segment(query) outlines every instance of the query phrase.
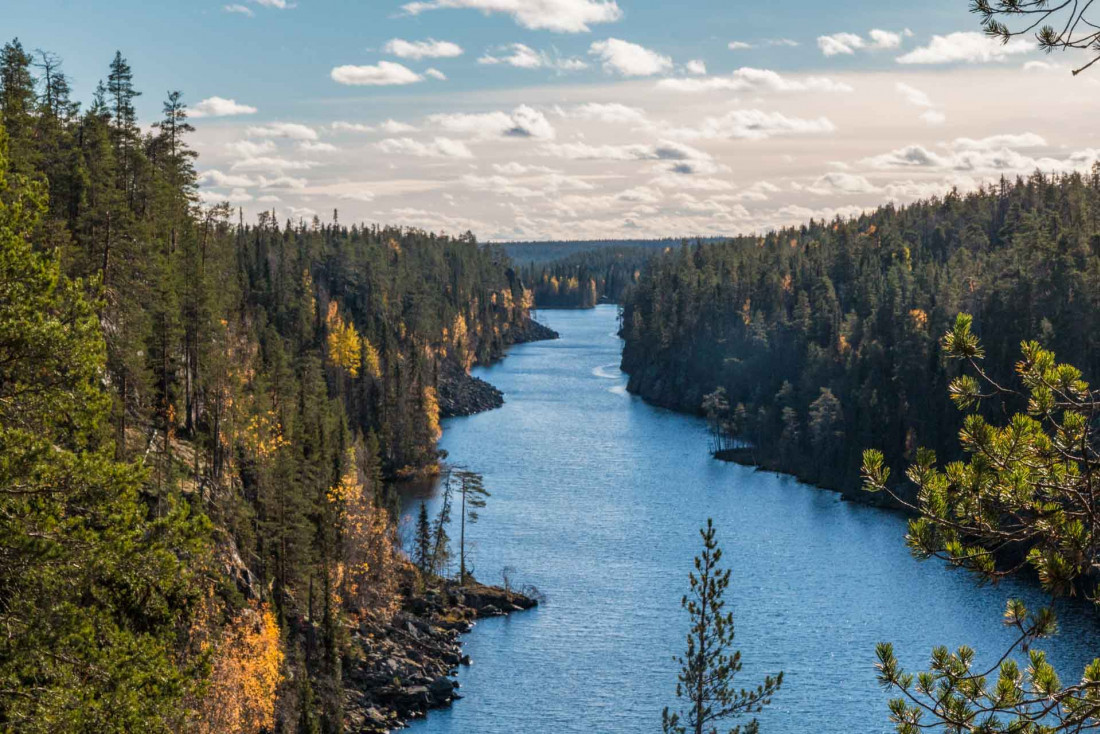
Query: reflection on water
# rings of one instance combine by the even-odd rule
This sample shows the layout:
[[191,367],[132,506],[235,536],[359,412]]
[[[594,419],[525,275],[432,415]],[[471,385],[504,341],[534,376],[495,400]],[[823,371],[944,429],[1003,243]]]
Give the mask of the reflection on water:
[[[531,612],[482,622],[465,640],[475,665],[459,673],[464,700],[411,726],[416,734],[509,734],[536,729],[550,733],[657,732],[662,707],[673,702],[676,669],[670,658],[680,651],[687,624],[679,607],[691,561],[699,546],[698,527],[713,516],[733,574],[729,595],[748,683],[778,669],[786,672],[786,686],[760,720],[767,734],[892,732],[873,666],[875,642],[893,640],[904,665],[920,665],[934,644],[973,644],[984,661],[1008,645],[1011,635],[999,624],[1004,601],[1013,595],[1041,601],[1034,588],[1016,583],[985,589],[935,563],[916,563],[903,545],[904,518],[839,500],[836,494],[806,487],[791,479],[709,459],[703,422],[648,406],[625,391],[626,378],[616,368],[620,343],[614,335],[616,308],[607,305],[591,311],[540,311],[540,318],[563,335],[561,340],[518,346],[503,362],[477,373],[504,391],[507,404],[497,411],[447,421],[442,445],[453,461],[483,473],[492,496],[472,532],[475,573],[493,583],[505,565],[549,595],[547,604]],[[1063,635],[1042,645],[1065,678],[1075,679],[1100,646],[1100,633],[1090,612],[1080,606],[1061,610]],[[428,485],[406,497],[405,512],[412,513],[433,490]]]

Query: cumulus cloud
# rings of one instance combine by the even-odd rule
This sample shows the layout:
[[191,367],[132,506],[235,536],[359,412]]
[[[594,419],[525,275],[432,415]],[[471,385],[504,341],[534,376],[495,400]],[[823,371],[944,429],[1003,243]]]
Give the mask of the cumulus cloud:
[[[710,161],[712,156],[703,151],[675,141],[661,141],[655,144],[594,145],[583,142],[574,142],[544,145],[540,150],[543,155],[571,160],[645,161],[699,162]],[[675,172],[696,172],[683,169]]]
[[783,135],[814,135],[835,132],[835,126],[826,116],[811,119],[788,116],[779,112],[767,112],[756,109],[732,110],[719,118],[714,116],[704,118],[699,126],[677,129],[671,132],[676,136],[687,139],[746,139],[757,140]]
[[509,112],[497,111],[486,113],[447,113],[431,115],[427,118],[429,123],[440,127],[452,133],[466,134],[482,139],[499,138],[527,138],[541,140],[547,140],[555,138],[555,129],[543,113],[527,105],[522,105]]
[[301,141],[306,140],[318,140],[318,133],[313,128],[299,123],[290,123],[276,122],[264,125],[247,127],[246,132],[247,137],[262,138],[284,138]]
[[244,15],[248,17],[253,17],[254,13],[251,9],[244,5],[240,4],[229,4],[222,7],[224,12]]
[[739,41],[730,41],[727,46],[729,50],[745,50],[752,49],[753,45],[747,42]]
[[689,74],[704,75],[707,73],[707,68],[705,62],[702,60],[696,59],[688,61],[685,65],[685,69]]
[[472,152],[463,142],[443,137],[437,137],[429,142],[422,142],[406,137],[401,138],[386,138],[375,145],[385,153],[409,155],[414,157],[437,158],[450,158],[469,159],[474,157]]
[[423,77],[400,63],[381,61],[374,65],[344,65],[333,68],[330,74],[332,79],[338,83],[346,85],[371,86],[386,86],[411,84],[423,81]]
[[895,84],[895,88],[906,100],[910,104],[921,107],[932,107],[933,104],[929,96],[924,91],[905,83],[899,82]]
[[810,185],[798,188],[814,194],[823,196],[834,195],[846,195],[867,194],[877,192],[878,188],[863,176],[859,175],[841,172],[829,172],[820,177]]
[[855,50],[864,47],[865,43],[863,39],[858,35],[851,33],[843,32],[830,35],[819,36],[817,40],[818,46],[825,56],[842,55],[840,54],[850,55],[854,54]]
[[587,68],[588,64],[583,60],[575,58],[565,58],[532,48],[522,43],[513,43],[497,47],[486,52],[478,60],[478,64],[489,65],[509,65],[517,68],[530,69],[548,68],[563,71],[574,71]]
[[254,114],[258,111],[255,107],[238,103],[235,100],[214,96],[203,100],[192,107],[189,112],[191,118],[216,117]]
[[244,188],[258,185],[258,182],[247,176],[241,175],[226,174],[219,170],[215,169],[210,169],[199,174],[199,182],[203,185],[221,188]]
[[548,30],[556,32],[588,32],[592,24],[608,23],[618,21],[624,15],[614,0],[420,0],[403,5],[403,10],[412,16],[431,10],[450,8],[476,9],[486,13],[503,13],[511,16],[518,25],[533,30]]
[[614,38],[592,43],[589,50],[589,54],[599,58],[605,71],[626,76],[650,76],[670,70],[673,64],[670,58],[637,44]]
[[254,157],[275,152],[277,148],[276,144],[271,140],[263,140],[258,142],[251,140],[230,141],[224,145],[225,149],[235,156],[245,158],[250,157]]
[[360,123],[354,123],[342,121],[331,122],[330,129],[334,132],[361,133],[371,133],[375,131],[375,127]]
[[679,78],[663,79],[657,82],[658,88],[672,91],[693,93],[721,91],[741,92],[754,91],[793,92],[813,91],[822,92],[853,92],[852,86],[824,77],[811,76],[798,79],[791,79],[771,70],[743,67],[728,75],[697,78]]
[[426,58],[453,58],[463,55],[463,49],[458,45],[452,42],[429,39],[421,41],[411,41],[395,38],[387,42],[383,47],[384,52],[406,59],[420,60]]
[[1003,61],[1011,56],[1026,53],[1033,49],[1033,43],[1030,39],[1014,38],[1005,43],[979,32],[955,32],[945,36],[935,35],[929,44],[913,50],[897,58],[898,63],[911,64],[978,63]]
[[825,56],[846,55],[853,55],[856,50],[865,49],[871,50],[894,49],[901,46],[903,35],[913,35],[907,30],[901,33],[877,29],[871,29],[868,34],[870,38],[866,39],[857,34],[846,32],[837,33],[818,37],[817,42],[819,48]]
[[565,117],[587,120],[591,120],[611,124],[634,124],[647,127],[651,124],[644,110],[619,103],[586,103],[567,110],[558,110],[559,114]]
[[231,171],[279,173],[286,171],[311,169],[316,164],[312,161],[297,159],[290,159],[272,156],[259,156],[242,159],[232,164]]
[[946,150],[942,152],[932,150],[920,145],[909,145],[866,159],[864,163],[878,169],[914,169],[949,170],[967,172],[996,172],[1007,171],[1024,173],[1036,170],[1053,171],[1066,171],[1089,166],[1093,158],[1088,151],[1075,153],[1064,159],[1045,157],[1035,157],[1019,152],[1023,149],[1047,147],[1047,142],[1040,136],[1033,133],[995,135],[980,139],[958,138],[944,146]]
[[429,68],[425,70],[424,75],[437,80],[444,81],[447,79],[446,75],[441,71],[437,69],[433,68]]

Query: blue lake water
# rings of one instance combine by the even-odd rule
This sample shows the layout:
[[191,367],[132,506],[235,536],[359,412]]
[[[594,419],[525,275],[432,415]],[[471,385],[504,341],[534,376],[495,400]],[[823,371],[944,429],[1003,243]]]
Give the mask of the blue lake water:
[[[980,589],[971,578],[935,562],[917,563],[904,547],[904,517],[841,500],[837,494],[808,487],[790,478],[713,460],[708,454],[706,427],[701,420],[655,408],[626,393],[614,306],[587,311],[544,311],[538,318],[561,333],[561,340],[516,346],[504,361],[476,373],[503,390],[507,402],[500,410],[446,421],[442,444],[452,462],[482,473],[492,497],[471,530],[473,564],[479,580],[498,584],[502,567],[515,566],[520,580],[537,585],[549,598],[538,610],[481,622],[464,640],[475,665],[459,673],[464,699],[411,725],[416,734],[610,733],[659,732],[661,708],[673,703],[677,668],[670,658],[681,651],[688,623],[679,605],[699,543],[698,528],[713,516],[732,576],[728,598],[745,664],[740,680],[746,687],[770,672],[785,671],[785,685],[773,704],[760,718],[765,734],[866,734],[893,731],[874,672],[874,644],[892,640],[904,665],[921,666],[934,644],[972,645],[982,660],[994,660],[1013,638],[999,623],[1006,599],[1018,595],[1040,604],[1043,596],[1027,582]],[[1065,680],[1077,680],[1086,662],[1100,653],[1100,627],[1090,609],[1078,604],[1060,609],[1062,634],[1041,644]],[[408,497],[405,513],[416,511],[420,497]]]

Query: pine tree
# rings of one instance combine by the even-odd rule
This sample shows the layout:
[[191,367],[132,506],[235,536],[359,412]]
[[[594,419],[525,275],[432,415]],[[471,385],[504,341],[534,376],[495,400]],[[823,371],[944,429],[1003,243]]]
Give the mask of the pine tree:
[[[758,712],[769,703],[782,684],[783,674],[767,677],[756,689],[735,689],[734,678],[742,666],[740,652],[727,653],[734,637],[732,613],[725,612],[724,594],[729,584],[731,570],[721,570],[722,551],[718,544],[713,521],[708,518],[706,529],[699,530],[704,545],[702,555],[695,557],[695,571],[689,574],[690,594],[684,596],[681,602],[692,622],[687,638],[687,649],[684,656],[676,658],[681,667],[676,692],[677,697],[686,699],[687,710],[673,713],[666,707],[661,715],[664,734],[717,734],[717,724],[727,719]],[[759,728],[754,718],[744,729],[745,734],[755,734]],[[739,725],[730,730],[731,734],[739,734],[743,728]]]
[[485,489],[482,476],[472,471],[462,470],[457,472],[459,482],[458,489],[461,496],[460,562],[460,571],[459,580],[460,584],[465,584],[468,579],[466,544],[466,528],[467,522],[472,525],[478,521],[479,516],[477,511],[485,507],[489,492]]

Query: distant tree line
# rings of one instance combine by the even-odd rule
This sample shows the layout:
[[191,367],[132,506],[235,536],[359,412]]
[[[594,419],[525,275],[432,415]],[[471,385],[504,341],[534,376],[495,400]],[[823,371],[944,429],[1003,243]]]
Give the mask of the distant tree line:
[[533,293],[535,307],[555,309],[592,308],[601,303],[620,303],[628,289],[638,281],[643,264],[662,250],[649,247],[606,246],[570,255],[547,263],[526,265],[521,268],[522,277]]

